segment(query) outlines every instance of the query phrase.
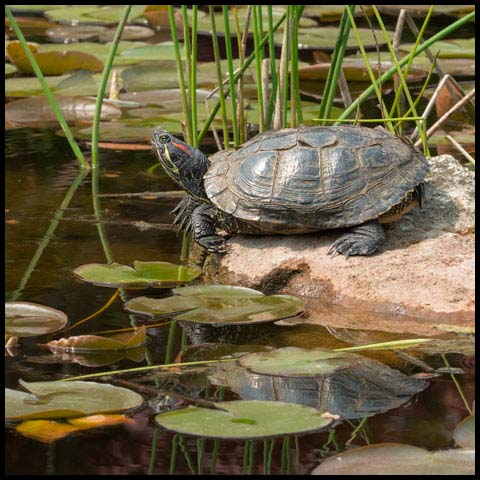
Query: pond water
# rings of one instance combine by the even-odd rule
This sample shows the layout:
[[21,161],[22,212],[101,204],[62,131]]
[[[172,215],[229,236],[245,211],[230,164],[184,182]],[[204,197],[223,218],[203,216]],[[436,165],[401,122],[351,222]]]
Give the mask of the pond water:
[[[81,283],[72,276],[72,269],[88,263],[106,263],[92,209],[90,176],[84,178],[33,270],[26,275],[51,222],[65,195],[78,173],[78,164],[71,154],[66,141],[52,132],[27,129],[17,129],[6,133],[6,299],[40,303],[66,312],[72,324],[101,308],[112,294],[113,290]],[[173,434],[155,425],[154,415],[170,406],[179,407],[183,402],[171,396],[154,399],[151,394],[147,405],[132,414],[133,421],[127,424],[74,433],[52,444],[45,444],[23,436],[10,427],[6,431],[6,473],[11,475],[74,474],[86,475],[123,474],[169,474]],[[404,405],[369,418],[350,444],[358,446],[382,442],[399,442],[434,450],[454,447],[452,429],[469,414],[450,373],[428,379],[428,387],[414,396]],[[169,226],[172,219],[169,213],[179,198],[107,196],[100,199],[113,259],[118,263],[131,265],[133,260],[179,262],[181,239]],[[6,358],[6,386],[17,390],[19,378],[28,381],[52,380],[90,373],[165,363],[168,326],[148,329],[149,340],[144,351],[135,359],[121,358],[97,365],[76,359],[56,356],[36,346],[46,341],[44,337],[21,340],[21,348],[12,350]],[[101,150],[100,193],[105,194],[170,191],[178,189],[158,168],[151,174],[146,171],[156,162],[150,152],[125,152]],[[343,449],[358,425],[358,420],[349,420],[336,427],[335,441],[329,441],[328,431],[299,437],[297,444],[290,442],[291,473],[308,474],[323,458]],[[287,327],[272,325],[248,343],[273,347],[337,348],[348,345],[322,327],[310,325]],[[206,369],[200,368],[187,374],[164,379],[169,390],[202,398],[239,399],[238,393],[208,383]],[[122,309],[122,301],[118,299],[104,313],[78,328],[75,334],[128,327],[133,319]],[[244,463],[243,442],[222,440],[219,447],[216,472],[220,474],[241,474]],[[468,405],[472,405],[474,397],[474,368],[470,358],[459,354],[449,354],[450,366],[463,368],[464,373],[455,377]],[[423,372],[420,367],[391,352],[369,352],[368,356],[408,375]],[[120,376],[126,381],[153,388],[163,381],[161,376],[146,374]],[[256,442],[254,452],[252,473],[263,473],[262,442]],[[282,445],[278,440],[273,450],[271,473],[278,474],[281,470]],[[175,474],[189,474],[191,470],[183,452],[178,451]],[[421,359],[435,369],[445,366],[439,355],[424,355]],[[210,439],[206,442],[203,464],[208,473],[214,443]],[[196,469],[197,440],[187,436],[186,445]],[[166,296],[169,291],[136,291],[128,296]],[[173,358],[180,353],[181,333],[177,326],[173,348]],[[139,221],[157,224],[157,228],[144,229]]]

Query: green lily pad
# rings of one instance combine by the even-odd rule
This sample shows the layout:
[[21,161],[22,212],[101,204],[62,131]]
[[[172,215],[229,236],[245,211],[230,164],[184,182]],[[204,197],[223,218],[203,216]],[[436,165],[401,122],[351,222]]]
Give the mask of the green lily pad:
[[312,472],[312,475],[385,475],[385,471],[390,475],[475,475],[475,451],[468,449],[454,449],[432,452],[413,446],[396,443],[385,443],[353,449],[331,457],[326,460]]
[[91,335],[84,335],[69,337],[51,341],[46,344],[52,352],[60,351],[61,352],[84,353],[109,350],[122,350],[132,348],[136,348],[144,344],[146,340],[146,328],[144,325],[132,332],[124,332],[109,336]]
[[[416,17],[424,17],[430,8],[430,5],[415,5],[412,4],[408,5],[379,5],[378,9],[381,14],[398,16],[400,9],[406,9]],[[462,16],[474,10],[476,5],[441,5],[434,5],[433,15],[437,15],[441,14],[455,16]]]
[[[126,25],[121,35],[121,39],[130,41],[137,40],[142,40],[148,38],[156,34],[153,30],[147,27],[138,25]],[[109,42],[113,41],[116,32],[116,28],[109,28],[102,33],[98,36],[99,40],[103,42]]]
[[[339,32],[338,27],[322,27],[313,29],[305,29],[299,28],[298,35],[298,40],[299,48],[306,49],[319,49],[329,51],[333,51],[336,43]],[[375,36],[369,28],[359,28],[358,32],[363,45],[367,48],[376,46],[378,41],[380,46],[386,43],[383,33],[376,29]],[[349,35],[347,43],[347,48],[358,48],[358,43],[355,35],[352,29]],[[274,37],[276,45],[281,45],[283,33],[277,32]],[[394,32],[388,31],[389,38],[392,39]]]
[[181,266],[166,262],[148,262],[134,261],[134,268],[116,263],[108,264],[88,264],[77,268],[72,272],[81,280],[95,285],[118,288],[144,288],[148,287],[161,288],[169,288],[172,286],[189,282],[196,278],[201,274],[201,270],[197,268]]
[[263,401],[233,401],[229,402],[220,402],[215,405],[225,410],[216,410],[190,406],[184,409],[166,412],[157,415],[154,420],[161,426],[169,430],[190,435],[209,438],[240,439],[252,439],[274,437],[282,435],[305,434],[321,430],[325,428],[331,423],[332,419],[322,417],[322,412],[314,408],[281,402]]
[[471,415],[459,423],[456,427],[453,434],[454,439],[456,444],[464,448],[470,448],[475,449],[475,415]]
[[61,5],[7,5],[13,12],[32,13],[38,13],[50,10],[65,8]]
[[[9,78],[5,79],[5,95],[8,97],[23,97],[43,95],[44,93],[42,88],[37,78],[35,77],[28,77],[20,78],[16,77],[14,78]],[[68,75],[63,75],[61,76],[45,77],[45,80],[48,86],[52,89],[62,80],[68,78]]]
[[[126,58],[144,61],[155,61],[168,60],[175,61],[175,50],[173,42],[168,41],[152,45],[147,45],[124,50],[118,55],[122,58]],[[185,48],[180,46],[181,58],[185,57]]]
[[[470,38],[468,39],[456,39],[439,41],[434,43],[430,48],[433,55],[439,54],[437,55],[442,59],[447,58],[466,58],[475,59],[475,38]],[[413,50],[414,44],[415,43],[399,44],[399,50],[408,54]]]
[[138,394],[128,389],[102,383],[79,381],[27,382],[20,380],[19,383],[31,393],[27,393],[7,388],[5,390],[5,419],[10,420],[65,418],[124,411],[139,407],[143,402],[143,398]]
[[[218,35],[225,35],[225,26],[223,12],[215,13],[215,22],[216,30]],[[209,15],[199,19],[198,24],[198,28],[199,32],[211,34],[211,23]],[[245,26],[247,15],[247,6],[239,6],[237,7],[240,30],[243,33]],[[272,5],[272,16],[275,25],[286,11],[286,7],[281,5]],[[313,27],[317,26],[317,22],[314,20],[305,16],[300,17],[299,25],[302,27]],[[236,37],[236,30],[233,12],[231,11],[229,16],[230,22],[230,31],[232,38]],[[262,14],[263,28],[266,31],[268,27],[268,14],[265,7]],[[250,19],[249,30],[249,34],[253,35],[252,19]],[[285,24],[285,20],[279,28],[282,31]]]
[[153,316],[175,316],[178,321],[213,325],[217,326],[230,325],[244,325],[254,323],[272,322],[284,318],[297,315],[304,310],[304,303],[299,299],[289,295],[278,295],[266,296],[261,293],[240,287],[211,285],[198,287],[189,287],[173,289],[176,296],[159,299],[154,299],[146,297],[137,297],[126,302],[124,306],[126,310],[136,313]]
[[31,337],[55,332],[65,327],[68,322],[68,316],[63,312],[53,308],[38,304],[27,302],[5,302],[5,333],[10,336],[21,337]]
[[312,376],[329,375],[340,369],[350,367],[360,358],[356,355],[344,352],[337,352],[326,349],[313,349],[309,350],[295,347],[284,347],[271,352],[253,353],[245,356],[240,359],[240,365],[255,373],[266,375],[299,376]]
[[[108,6],[102,7],[90,5],[80,5],[78,6],[72,6],[50,10],[45,13],[46,18],[52,21],[63,23],[76,25],[80,23],[97,23],[102,24],[119,23],[124,10],[123,6]],[[133,6],[129,16],[130,22],[140,17],[143,13],[145,6]]]
[[[312,17],[319,18],[321,22],[331,22],[340,20],[342,16],[345,9],[345,5],[306,5],[302,15],[306,17]],[[374,10],[368,5],[362,5],[363,8],[356,8],[354,15],[356,17],[361,17],[365,15],[371,16]]]

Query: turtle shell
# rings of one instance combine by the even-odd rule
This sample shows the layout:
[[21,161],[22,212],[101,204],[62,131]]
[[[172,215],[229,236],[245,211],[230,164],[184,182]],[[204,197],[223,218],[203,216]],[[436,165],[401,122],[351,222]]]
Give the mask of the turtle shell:
[[370,128],[355,126],[336,126],[326,127],[317,126],[269,131],[255,137],[236,150],[221,151],[210,157],[210,166],[204,177],[204,185],[208,197],[215,206],[239,219],[272,227],[286,225],[314,230],[348,227],[376,218],[401,202],[405,195],[422,182],[429,169],[426,159],[410,142],[390,134],[382,128]]

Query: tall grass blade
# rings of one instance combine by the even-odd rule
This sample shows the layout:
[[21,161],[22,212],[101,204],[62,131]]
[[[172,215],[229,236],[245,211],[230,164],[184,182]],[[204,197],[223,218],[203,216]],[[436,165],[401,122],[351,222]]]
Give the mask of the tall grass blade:
[[[444,38],[475,18],[475,12],[471,12],[443,29],[439,32],[435,34],[419,46],[415,52],[412,52],[399,60],[398,64],[401,68],[408,63],[413,57],[417,56],[438,41]],[[338,117],[337,121],[339,124],[341,120],[349,118],[351,114],[355,112],[360,105],[368,98],[378,85],[384,83],[390,79],[397,71],[396,67],[392,67],[377,80],[374,82],[376,86],[372,85],[367,88],[358,98]]]
[[239,146],[239,136],[237,120],[237,108],[235,86],[235,81],[233,63],[233,57],[230,30],[229,13],[229,9],[227,5],[222,6],[225,28],[225,43],[229,77],[228,76],[229,84],[229,91],[231,100],[232,112],[232,123],[234,146]]
[[260,48],[261,30],[260,17],[259,10],[261,10],[261,5],[253,5],[253,28],[254,42],[255,62],[256,72],[257,94],[258,109],[259,111],[258,117],[259,131],[262,132],[265,130],[265,125],[264,121],[265,117],[264,106],[264,97],[262,77],[262,61],[263,57],[262,52],[262,48]]
[[339,32],[332,57],[330,69],[328,73],[320,106],[319,113],[319,118],[329,118],[333,104],[337,87],[337,84],[341,69],[351,27],[350,17],[347,12],[354,14],[356,5],[346,5],[340,23]]

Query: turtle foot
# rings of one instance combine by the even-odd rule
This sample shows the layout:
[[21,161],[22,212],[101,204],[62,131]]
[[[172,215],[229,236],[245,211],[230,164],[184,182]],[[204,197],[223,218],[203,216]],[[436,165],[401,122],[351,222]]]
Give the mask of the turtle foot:
[[227,245],[223,237],[216,235],[206,236],[201,238],[197,238],[196,241],[210,253],[227,253],[228,249]]
[[376,220],[374,221],[368,222],[355,227],[337,239],[330,247],[327,253],[333,257],[339,254],[343,254],[347,258],[354,255],[370,255],[375,252],[385,239],[384,231],[380,224]]

